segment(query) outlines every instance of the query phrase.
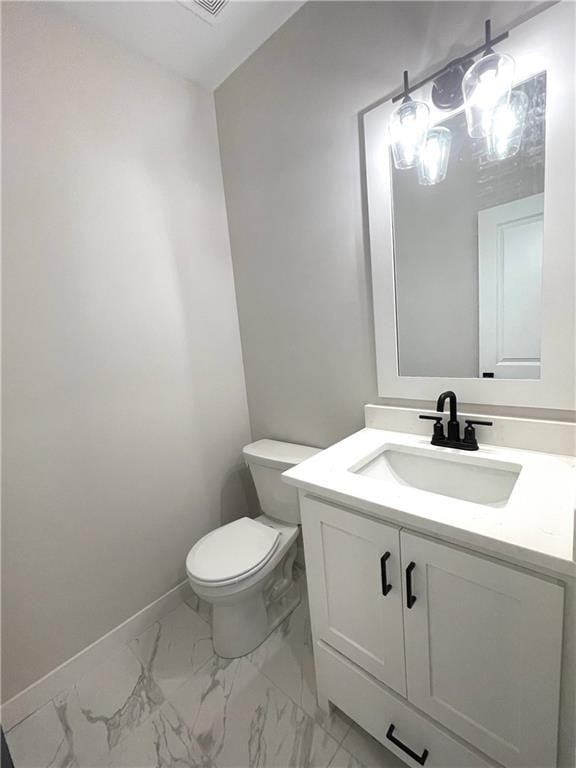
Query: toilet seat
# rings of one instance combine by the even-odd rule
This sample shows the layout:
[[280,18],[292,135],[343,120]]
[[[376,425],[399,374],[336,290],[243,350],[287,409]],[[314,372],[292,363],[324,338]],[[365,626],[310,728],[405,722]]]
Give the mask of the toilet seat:
[[191,548],[186,561],[186,568],[190,577],[196,582],[208,585],[230,584],[249,577],[261,569],[270,559],[278,547],[280,536],[279,530],[249,518],[245,517],[221,527],[206,535]]

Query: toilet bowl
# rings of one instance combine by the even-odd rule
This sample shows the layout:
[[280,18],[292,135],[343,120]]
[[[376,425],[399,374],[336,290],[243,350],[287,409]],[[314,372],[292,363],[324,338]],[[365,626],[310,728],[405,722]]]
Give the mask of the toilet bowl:
[[245,517],[223,526],[207,534],[194,545],[187,556],[186,567],[189,581],[195,593],[213,606],[213,640],[216,653],[224,658],[237,658],[253,651],[299,603],[300,595],[293,576],[300,520],[297,491],[281,481],[281,473],[317,453],[319,449],[271,440],[260,440],[245,447],[242,452],[252,474],[263,514],[253,519]]

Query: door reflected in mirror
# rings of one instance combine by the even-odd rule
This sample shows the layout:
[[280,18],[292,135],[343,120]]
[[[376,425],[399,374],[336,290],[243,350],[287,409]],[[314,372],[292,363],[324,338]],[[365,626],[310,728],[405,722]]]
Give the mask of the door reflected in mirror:
[[515,102],[526,106],[525,126],[515,154],[500,160],[485,138],[473,139],[468,135],[465,114],[459,113],[438,124],[451,130],[451,147],[445,179],[435,185],[420,184],[417,169],[398,170],[392,166],[392,184],[396,310],[399,375],[425,377],[540,379],[541,287],[543,249],[546,80],[544,72],[515,87]]

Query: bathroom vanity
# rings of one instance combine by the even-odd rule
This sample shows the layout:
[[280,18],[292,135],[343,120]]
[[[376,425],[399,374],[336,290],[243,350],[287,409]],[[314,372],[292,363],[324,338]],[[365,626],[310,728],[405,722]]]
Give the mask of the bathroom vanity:
[[430,436],[366,428],[288,471],[283,478],[299,489],[319,702],[325,708],[334,703],[406,763],[431,768],[467,768],[499,765],[514,768],[549,768],[574,765],[575,592],[574,513],[576,498],[576,459],[484,444],[474,454],[430,445]]
[[[363,121],[378,396],[406,402],[438,400],[437,411],[424,414],[425,425],[414,410],[367,405],[367,427],[284,474],[299,491],[319,700],[324,709],[334,703],[409,765],[431,768],[574,768],[576,749],[576,576],[574,525],[576,503],[575,426],[566,414],[574,411],[576,372],[574,333],[574,228],[569,226],[575,206],[573,178],[563,170],[574,165],[574,95],[576,91],[572,4],[561,3],[510,31],[499,49],[516,62],[510,102],[525,102],[527,118],[512,153],[494,159],[488,138],[471,130],[470,114],[457,100],[448,105],[438,98],[443,82],[436,75],[458,76],[461,58],[442,69],[441,62],[428,62],[424,72],[405,72],[403,93],[365,109]],[[442,138],[451,151],[434,180],[425,175],[428,142]],[[455,392],[472,407],[463,436],[457,423]],[[429,124],[410,165],[407,152],[416,140],[415,120]],[[529,409],[528,418],[492,417],[503,407]],[[441,411],[447,396],[451,396],[451,415],[445,425]],[[411,114],[407,129],[397,132],[404,111]]]

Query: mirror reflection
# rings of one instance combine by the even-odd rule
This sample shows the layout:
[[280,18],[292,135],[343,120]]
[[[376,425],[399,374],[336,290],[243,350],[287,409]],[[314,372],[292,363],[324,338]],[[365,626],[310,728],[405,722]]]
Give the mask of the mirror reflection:
[[[524,111],[522,135],[502,129],[507,141],[505,147],[469,136],[464,111],[448,118],[429,133],[428,167],[398,170],[391,161],[399,375],[403,376],[536,379],[540,375],[541,290],[544,195],[546,78],[541,73],[513,89],[510,99],[511,108],[501,117],[504,122],[515,109]],[[444,165],[442,174],[435,169],[440,161]],[[441,153],[448,150],[447,164]]]

